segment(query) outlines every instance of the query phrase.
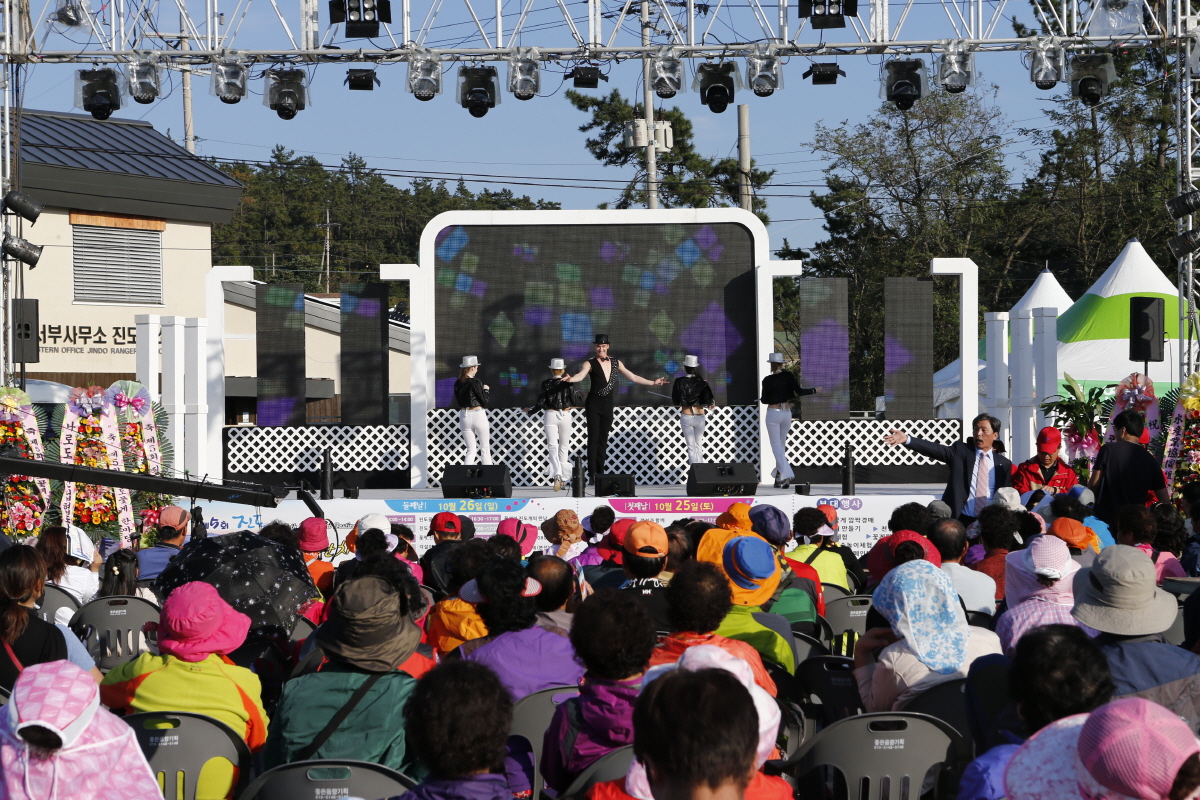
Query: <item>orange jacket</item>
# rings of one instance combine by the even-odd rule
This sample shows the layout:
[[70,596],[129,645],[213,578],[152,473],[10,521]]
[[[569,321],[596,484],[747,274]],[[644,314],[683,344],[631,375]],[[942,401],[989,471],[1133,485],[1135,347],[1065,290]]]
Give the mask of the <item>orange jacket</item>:
[[437,603],[427,617],[426,624],[427,640],[443,657],[465,642],[489,635],[487,628],[473,605],[457,597],[447,597]]

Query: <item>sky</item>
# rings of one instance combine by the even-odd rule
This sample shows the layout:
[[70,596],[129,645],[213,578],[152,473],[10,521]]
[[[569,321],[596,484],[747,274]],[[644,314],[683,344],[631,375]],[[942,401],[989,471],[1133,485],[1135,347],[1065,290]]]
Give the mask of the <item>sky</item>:
[[[369,92],[348,90],[343,84],[347,68],[362,65],[322,64],[313,69],[310,107],[286,122],[261,103],[262,80],[250,83],[254,94],[236,105],[225,105],[209,94],[207,76],[193,79],[193,104],[199,155],[227,159],[265,160],[276,144],[334,166],[349,152],[363,157],[372,168],[430,173],[454,183],[463,176],[472,190],[509,188],[516,193],[558,202],[566,209],[589,209],[616,198],[620,185],[632,177],[632,170],[601,166],[584,148],[587,135],[577,130],[588,118],[567,103],[561,65],[549,65],[542,71],[542,96],[522,102],[509,95],[483,118],[475,119],[454,102],[454,67],[445,73],[443,95],[422,103],[404,90],[406,64],[384,65],[377,70],[382,85]],[[771,247],[810,246],[824,237],[821,217],[807,197],[821,188],[825,159],[810,149],[817,123],[864,122],[879,106],[880,56],[843,56],[836,59],[847,75],[834,86],[816,86],[801,78],[809,60],[794,57],[784,66],[784,86],[770,97],[758,98],[749,91],[739,92],[735,102],[750,105],[751,149],[757,166],[778,170],[772,183],[763,193],[769,201]],[[998,86],[997,102],[1012,124],[1028,128],[1048,125],[1043,113],[1055,93],[1035,89],[1019,52],[977,54],[979,82]],[[698,92],[687,91],[659,104],[679,106],[694,122],[697,150],[719,158],[736,154],[737,114],[734,106],[716,115],[700,104]],[[28,109],[72,111],[76,65],[38,64],[27,71],[24,107]],[[146,120],[178,141],[183,141],[183,108],[177,73],[164,79],[164,97],[148,106],[129,103],[113,116]],[[567,38],[565,25],[550,0],[537,0],[522,38],[523,45],[561,45]],[[940,2],[916,2],[903,38],[928,39],[948,35]],[[448,0],[428,43],[449,47],[471,32],[465,11]],[[260,13],[241,29],[235,46],[260,49],[280,40],[278,23]],[[627,62],[610,67],[609,81],[590,93],[602,94],[618,87],[626,97],[640,96],[641,62]],[[1015,134],[1004,150],[1011,168],[1023,170],[1022,158],[1037,155],[1032,143]],[[520,10],[518,0],[506,0],[505,21],[510,30]],[[1007,15],[997,25],[995,36],[1012,36]],[[53,33],[47,46],[64,48],[74,45]],[[1031,22],[1027,6],[1019,3],[1018,18]],[[894,5],[891,16],[896,19],[903,5]],[[742,5],[740,19],[753,21]]]

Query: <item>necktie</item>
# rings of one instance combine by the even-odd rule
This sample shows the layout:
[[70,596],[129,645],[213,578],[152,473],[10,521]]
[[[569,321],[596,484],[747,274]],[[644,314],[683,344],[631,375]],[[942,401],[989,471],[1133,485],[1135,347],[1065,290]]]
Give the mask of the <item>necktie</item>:
[[985,454],[980,450],[974,490],[975,499],[974,502],[974,509],[976,517],[988,503],[989,499],[989,493],[988,466]]

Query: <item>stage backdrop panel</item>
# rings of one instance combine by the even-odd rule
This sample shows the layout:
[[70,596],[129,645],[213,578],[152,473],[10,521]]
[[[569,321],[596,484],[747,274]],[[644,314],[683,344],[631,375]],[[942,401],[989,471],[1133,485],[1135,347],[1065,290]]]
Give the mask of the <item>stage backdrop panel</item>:
[[256,293],[257,425],[262,426],[303,426],[306,422],[305,308],[302,284],[258,284]]
[[810,420],[840,420],[849,418],[850,404],[847,278],[806,278],[795,281],[799,291],[800,311],[800,342],[801,386],[821,388],[817,394],[808,396],[801,402],[802,418]]
[[885,281],[885,318],[884,331],[885,365],[884,388],[887,418],[892,420],[929,419],[934,418],[933,399],[933,284],[931,279],[887,277]]
[[340,335],[341,421],[343,425],[388,425],[389,357],[388,286],[381,283],[347,283],[341,285],[341,330]]
[[[570,372],[576,372],[591,353],[594,333],[608,333],[612,340],[611,354],[636,373],[650,379],[681,376],[684,355],[697,355],[719,405],[752,404],[757,395],[753,240],[750,231],[736,223],[674,225],[575,225],[451,226],[439,232],[436,242],[436,403],[440,408],[453,405],[452,389],[463,355],[476,354],[482,364],[479,377],[490,386],[492,408],[531,406],[553,357],[565,357]],[[622,381],[617,402],[627,405],[667,404],[670,386],[651,390]]]

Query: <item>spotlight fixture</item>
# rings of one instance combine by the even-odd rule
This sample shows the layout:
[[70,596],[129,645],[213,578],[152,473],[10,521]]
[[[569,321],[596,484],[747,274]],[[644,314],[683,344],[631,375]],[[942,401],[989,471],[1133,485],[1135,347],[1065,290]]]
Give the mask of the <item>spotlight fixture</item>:
[[799,17],[809,19],[811,26],[815,29],[821,29],[842,28],[846,27],[846,17],[858,17],[857,8],[858,0],[800,0],[798,12]]
[[1070,62],[1069,69],[1069,79],[1071,87],[1071,95],[1080,99],[1085,106],[1094,107],[1107,95],[1116,79],[1115,68],[1110,54],[1105,53],[1098,54],[1074,54]]
[[968,51],[965,43],[960,40],[950,42],[947,51],[938,59],[938,83],[949,93],[955,94],[965,91],[967,87],[975,83],[974,54]]
[[755,95],[759,97],[767,97],[773,94],[776,89],[782,88],[783,78],[781,63],[778,56],[771,54],[769,45],[761,42],[756,53],[747,56],[746,67],[747,83]]
[[734,101],[736,90],[744,87],[736,63],[731,61],[716,63],[702,63],[697,68],[692,87],[699,91],[702,104],[707,105],[713,113],[723,113],[728,105]]
[[488,111],[500,102],[500,95],[498,89],[498,72],[495,66],[481,66],[479,67],[460,67],[458,74],[458,100],[460,105],[468,110],[473,117],[480,118],[486,115]]
[[268,85],[264,95],[264,103],[283,120],[290,120],[307,107],[310,101],[307,88],[307,75],[302,69],[272,69],[267,72]]
[[212,66],[212,78],[210,86],[210,92],[224,103],[229,104],[236,104],[246,96],[248,74],[246,65],[234,55],[228,54],[214,60]]
[[409,57],[408,65],[407,88],[418,100],[428,101],[442,92],[442,74],[440,61],[435,54],[427,50],[415,50]]
[[1087,33],[1094,36],[1139,34],[1143,32],[1141,3],[1132,3],[1127,0],[1098,0],[1090,5],[1094,8],[1088,26]]
[[9,192],[3,197],[2,204],[4,210],[17,214],[27,221],[32,225],[36,222],[44,208],[44,203],[14,190]]
[[650,65],[651,85],[657,96],[663,99],[669,99],[673,97],[679,92],[685,90],[683,64],[672,49],[664,46],[660,50],[658,55],[652,59]]
[[564,79],[570,78],[573,79],[573,86],[577,89],[591,89],[598,88],[599,80],[609,81],[608,77],[602,73],[598,67],[577,65],[570,71],[564,75]]
[[116,71],[110,68],[78,71],[75,87],[76,106],[91,114],[96,120],[107,120],[113,112],[121,108],[121,90]]
[[1039,43],[1031,53],[1030,70],[1030,79],[1039,90],[1052,90],[1063,77],[1062,60],[1062,50],[1047,43]]
[[160,73],[157,62],[151,58],[140,58],[129,63],[128,68],[128,90],[131,97],[139,104],[150,104],[161,95]]
[[54,11],[50,16],[50,21],[65,28],[81,27],[86,20],[86,11],[81,3],[76,0],[59,0]]
[[836,62],[813,62],[801,78],[807,78],[812,77],[813,85],[832,85],[836,84],[838,76],[846,77],[846,73],[842,70]]
[[34,245],[23,239],[6,233],[1,248],[4,254],[27,265],[32,269],[37,265],[43,250],[43,246]]
[[[1192,214],[1200,208],[1200,191],[1191,191],[1164,202],[1171,217],[1177,220]],[[4,203],[7,205],[7,196]]]
[[540,68],[538,60],[539,53],[535,48],[523,47],[517,49],[516,53],[508,61],[507,85],[510,92],[519,100],[530,100],[540,92]]
[[909,110],[924,94],[927,80],[924,61],[918,59],[893,59],[883,63],[885,71],[881,85],[882,98],[890,102],[894,102],[899,110]]
[[390,0],[329,0],[329,20],[331,24],[344,23],[346,38],[374,38],[379,35],[380,23],[391,23]]
[[349,69],[343,85],[348,86],[350,90],[363,91],[372,91],[376,85],[381,85],[377,74],[374,69]]
[[1176,259],[1182,259],[1200,248],[1200,229],[1192,229],[1171,239],[1167,242],[1169,250]]

